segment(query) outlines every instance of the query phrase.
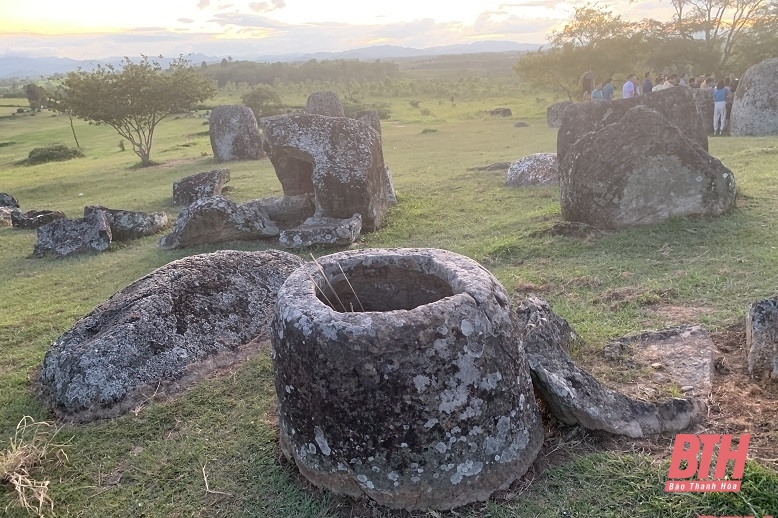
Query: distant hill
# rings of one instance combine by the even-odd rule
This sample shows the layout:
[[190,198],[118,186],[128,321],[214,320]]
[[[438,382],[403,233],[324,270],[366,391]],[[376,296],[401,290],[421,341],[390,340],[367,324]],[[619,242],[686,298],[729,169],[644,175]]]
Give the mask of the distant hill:
[[[255,56],[235,56],[237,58],[260,62],[294,62],[298,61],[344,59],[377,60],[402,59],[459,54],[497,53],[508,52],[523,52],[535,50],[542,45],[536,44],[527,44],[505,41],[478,41],[471,43],[432,47],[420,49],[388,45],[359,48],[340,52],[322,52],[302,54],[290,54]],[[8,56],[0,58],[0,78],[28,78],[35,79],[41,76],[48,77],[55,74],[63,74],[81,67],[87,70],[93,69],[97,63],[118,65],[121,61],[121,57],[110,57],[101,59],[81,60],[53,57],[32,58],[26,57]],[[220,62],[222,58],[203,54],[193,54],[186,57],[195,63],[205,62],[210,63]],[[162,59],[162,64],[167,64],[171,58]]]

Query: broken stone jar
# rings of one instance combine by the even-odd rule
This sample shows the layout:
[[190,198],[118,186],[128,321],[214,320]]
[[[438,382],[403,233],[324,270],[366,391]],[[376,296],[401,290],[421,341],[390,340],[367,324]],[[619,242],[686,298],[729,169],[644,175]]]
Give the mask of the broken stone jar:
[[480,264],[448,251],[433,249],[369,249],[328,255],[293,272],[279,291],[273,325],[273,353],[275,384],[279,400],[280,444],[284,454],[295,462],[303,475],[315,485],[350,497],[365,494],[381,504],[394,508],[447,510],[476,501],[486,500],[493,492],[509,487],[534,462],[544,437],[522,343],[517,346],[516,324],[505,288]]

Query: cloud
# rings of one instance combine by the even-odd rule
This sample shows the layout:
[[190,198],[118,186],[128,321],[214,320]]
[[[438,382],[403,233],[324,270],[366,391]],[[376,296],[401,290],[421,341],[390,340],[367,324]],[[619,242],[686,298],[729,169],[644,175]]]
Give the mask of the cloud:
[[178,18],[177,21],[181,23],[189,24],[194,22],[195,21],[189,18]]
[[204,9],[210,5],[210,0],[199,0],[197,7],[202,10],[203,9]]
[[269,12],[286,7],[286,3],[285,0],[271,0],[270,3],[264,1],[262,2],[253,2],[248,5],[250,9],[255,12]]
[[523,18],[513,15],[508,15],[504,12],[486,11],[479,14],[472,28],[476,34],[496,34],[517,35],[529,33],[545,32],[552,26],[557,23],[557,20],[538,18],[531,19]]
[[556,8],[561,4],[566,3],[558,0],[526,0],[516,3],[505,3],[500,5],[499,9],[511,8],[534,7],[539,7],[548,9],[552,10]]
[[223,27],[231,25],[242,27],[267,28],[286,28],[294,26],[260,15],[237,13],[217,13],[209,21],[217,24]]

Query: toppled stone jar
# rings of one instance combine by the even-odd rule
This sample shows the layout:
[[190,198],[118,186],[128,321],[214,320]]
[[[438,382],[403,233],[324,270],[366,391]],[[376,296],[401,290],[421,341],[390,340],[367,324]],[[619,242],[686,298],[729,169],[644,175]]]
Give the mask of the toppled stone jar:
[[485,499],[523,475],[536,458],[544,437],[522,343],[516,347],[516,324],[505,289],[490,273],[474,261],[448,251],[432,249],[369,249],[339,253],[319,258],[319,266],[310,263],[294,271],[279,291],[273,324],[273,360],[279,407],[281,448],[311,483],[337,493],[355,496],[365,494],[381,504],[394,508],[446,510]]

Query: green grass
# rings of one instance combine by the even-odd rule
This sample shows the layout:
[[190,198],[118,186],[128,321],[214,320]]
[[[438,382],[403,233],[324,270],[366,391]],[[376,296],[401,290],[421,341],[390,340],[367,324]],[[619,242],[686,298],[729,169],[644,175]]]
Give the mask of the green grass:
[[[555,151],[556,131],[545,127],[545,104],[531,95],[506,98],[435,99],[421,98],[420,109],[411,108],[408,97],[365,100],[392,103],[392,120],[383,121],[384,155],[394,177],[400,203],[390,211],[385,228],[361,237],[363,247],[442,247],[475,259],[493,271],[511,292],[518,284],[547,285],[544,297],[585,339],[577,357],[590,358],[610,338],[666,325],[661,317],[642,310],[644,304],[657,301],[712,308],[702,322],[715,331],[741,319],[749,302],[775,294],[778,281],[778,138],[711,138],[711,152],[735,172],[741,196],[734,212],[716,219],[677,219],[653,227],[605,234],[589,239],[537,235],[559,221],[558,188],[506,189],[502,172],[469,172],[467,168],[502,161],[512,161],[530,153]],[[241,366],[199,384],[170,401],[146,404],[137,414],[81,426],[65,425],[60,437],[71,437],[66,465],[46,464],[45,468],[58,516],[251,516],[273,518],[350,516],[350,501],[309,492],[297,482],[293,467],[278,461],[277,433],[271,421],[275,398],[269,354],[263,353]],[[51,419],[29,386],[51,341],[100,302],[153,269],[184,256],[226,248],[260,250],[269,243],[249,242],[161,252],[154,237],[112,245],[109,253],[65,260],[30,259],[36,233],[0,228],[0,438],[9,437],[22,415]],[[223,166],[214,162],[202,118],[172,118],[159,124],[151,156],[159,165],[142,169],[131,150],[119,151],[119,136],[110,128],[75,122],[85,158],[34,166],[16,166],[33,148],[59,142],[74,147],[68,119],[45,111],[31,118],[25,114],[0,121],[0,148],[0,190],[14,195],[25,209],[58,209],[75,218],[90,204],[145,211],[165,211],[173,218],[179,209],[171,203],[172,183],[183,176]],[[605,453],[576,456],[503,499],[464,508],[459,515],[475,517],[571,516],[690,516],[778,512],[778,475],[754,463],[749,464],[741,495],[664,495],[666,467],[638,454]],[[229,163],[234,191],[228,195],[238,202],[283,192],[270,164],[266,161]],[[599,302],[610,290],[633,289],[643,295],[611,307]],[[487,111],[498,106],[512,109],[514,119],[490,118]],[[13,503],[13,493],[0,491],[0,510]],[[4,516],[27,516],[11,505]],[[404,516],[377,508],[374,516]],[[526,128],[513,128],[516,118],[531,124]],[[203,467],[207,475],[212,494],[205,491]]]

